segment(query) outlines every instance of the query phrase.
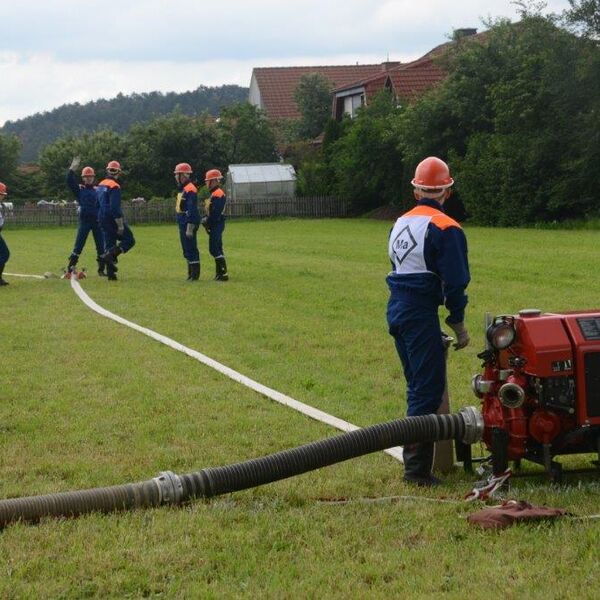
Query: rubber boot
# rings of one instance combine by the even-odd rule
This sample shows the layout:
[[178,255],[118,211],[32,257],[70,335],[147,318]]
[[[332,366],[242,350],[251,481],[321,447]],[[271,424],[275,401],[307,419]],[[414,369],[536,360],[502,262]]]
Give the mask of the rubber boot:
[[190,281],[192,277],[192,266],[189,262],[187,266],[188,268],[188,272],[187,281]]
[[443,482],[432,474],[432,469],[434,454],[434,442],[429,443],[406,444],[403,449],[403,456],[405,472],[403,478],[405,482],[427,487],[439,485]]
[[192,281],[198,281],[200,276],[200,265],[199,263],[195,263],[190,265],[191,270],[191,274],[189,280]]
[[117,269],[115,263],[117,262],[117,258],[122,252],[121,248],[117,246],[113,246],[113,247],[103,254],[101,258],[106,263],[107,276],[108,280],[114,281],[118,279],[116,275]]
[[5,264],[1,264],[3,265],[0,265],[0,286],[6,286],[10,284],[2,278],[2,275],[4,270]]
[[123,252],[121,248],[117,246],[113,246],[100,257],[106,263],[107,267],[110,265],[114,266],[117,262],[117,257]]
[[106,268],[107,278],[109,281],[116,281],[117,279],[116,270],[114,264],[114,263],[107,262],[106,264]]
[[216,271],[215,281],[228,281],[229,277],[228,278],[227,267],[225,257],[219,257],[215,259]]
[[97,270],[98,275],[102,277],[106,276],[106,271],[105,273],[106,265],[105,263],[100,256],[98,256],[96,260],[98,265],[98,272]]
[[67,269],[68,272],[72,272],[75,270],[74,268],[77,264],[79,257],[79,256],[73,253],[72,253],[69,258]]

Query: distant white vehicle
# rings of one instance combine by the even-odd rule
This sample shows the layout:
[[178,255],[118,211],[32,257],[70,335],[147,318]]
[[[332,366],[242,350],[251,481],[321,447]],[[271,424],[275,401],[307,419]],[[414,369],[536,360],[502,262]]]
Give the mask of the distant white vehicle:
[[14,208],[14,204],[11,202],[2,202],[4,203],[0,203],[2,208],[8,211],[12,211]]
[[131,200],[132,204],[145,204],[146,202],[145,198],[143,197],[136,197]]

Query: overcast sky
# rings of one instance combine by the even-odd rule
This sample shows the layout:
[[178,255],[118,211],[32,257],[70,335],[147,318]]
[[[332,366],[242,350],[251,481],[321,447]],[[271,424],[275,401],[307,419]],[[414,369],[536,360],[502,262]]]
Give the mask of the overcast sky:
[[[221,0],[217,3],[194,0],[30,0],[24,2],[0,0],[0,124],[67,103],[115,96],[118,92],[181,91],[194,89],[201,85],[232,83],[247,86],[254,66],[378,63],[386,59],[406,61],[420,56],[439,43],[443,43],[453,28],[476,27],[482,30],[482,18],[504,16],[516,19],[516,11],[510,0],[344,0]],[[548,9],[558,13],[568,6],[567,0],[548,0]]]

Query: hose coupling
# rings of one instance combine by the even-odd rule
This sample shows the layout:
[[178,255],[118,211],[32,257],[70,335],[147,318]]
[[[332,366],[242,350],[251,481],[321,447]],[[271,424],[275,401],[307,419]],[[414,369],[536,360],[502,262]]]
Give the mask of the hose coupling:
[[484,432],[484,422],[482,414],[478,408],[470,406],[471,407],[464,407],[459,410],[459,415],[462,416],[464,424],[464,434],[462,442],[469,445],[477,442],[481,440]]
[[153,478],[153,480],[156,484],[159,492],[159,504],[180,504],[183,494],[183,484],[180,477],[172,471],[162,471],[158,476]]

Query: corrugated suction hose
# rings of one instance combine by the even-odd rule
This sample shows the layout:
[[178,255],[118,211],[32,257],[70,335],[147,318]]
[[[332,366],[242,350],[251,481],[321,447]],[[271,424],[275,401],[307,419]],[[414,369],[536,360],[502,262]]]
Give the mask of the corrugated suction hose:
[[165,504],[179,504],[196,498],[209,497],[250,488],[283,479],[353,458],[400,445],[455,439],[471,444],[481,439],[483,424],[480,412],[473,406],[461,410],[459,414],[410,417],[372,426],[279,452],[271,455],[223,467],[209,468],[180,476],[167,470],[153,479],[142,482],[87,490],[11,499],[0,501],[0,528],[14,521],[36,522],[45,517],[71,517],[96,511],[107,512],[136,508],[153,507]]

